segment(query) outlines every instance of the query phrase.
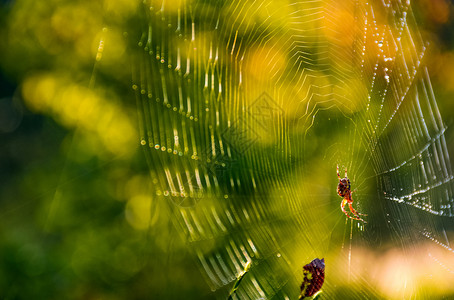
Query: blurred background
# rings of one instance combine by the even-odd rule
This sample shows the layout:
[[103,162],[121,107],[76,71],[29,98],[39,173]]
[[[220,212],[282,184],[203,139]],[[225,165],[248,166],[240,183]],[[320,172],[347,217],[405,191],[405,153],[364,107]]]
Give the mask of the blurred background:
[[[146,155],[141,147],[137,104],[133,87],[134,61],[134,48],[143,35],[143,8],[139,1],[118,0],[88,1],[60,1],[5,0],[0,3],[0,298],[6,299],[210,299],[214,297],[201,272],[198,260],[188,247],[188,242],[175,224],[174,213],[166,203],[155,198]],[[446,134],[450,154],[454,149],[454,31],[453,3],[446,0],[418,0],[411,3],[424,40],[429,43],[425,58],[441,113],[448,127]],[[367,257],[385,257],[365,247],[358,255],[361,264],[367,264]],[[382,284],[383,298],[390,297],[387,291],[392,290],[392,278],[388,277]],[[387,263],[405,255],[397,250],[386,254]],[[452,287],[437,287],[437,295],[453,294]],[[261,76],[257,70],[251,70],[251,76]],[[376,271],[388,276],[384,268]],[[334,205],[338,213],[338,201]]]

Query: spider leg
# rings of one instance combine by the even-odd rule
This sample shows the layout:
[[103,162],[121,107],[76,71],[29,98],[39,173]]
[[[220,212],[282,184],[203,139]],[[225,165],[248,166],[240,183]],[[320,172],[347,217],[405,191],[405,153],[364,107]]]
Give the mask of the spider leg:
[[339,172],[339,167],[337,164],[337,175],[339,180],[341,180],[341,178]]
[[341,203],[341,209],[347,217],[352,218],[345,209],[344,206],[347,204],[348,200],[344,198]]
[[350,211],[356,216],[358,216],[358,212],[353,208],[352,203],[353,202],[350,202],[348,203]]
[[353,201],[351,202],[349,202],[349,206],[350,210],[353,214],[357,216],[361,215],[363,216],[367,216],[367,214],[360,213],[355,210],[352,205]]
[[[359,217],[360,214],[353,208],[352,203],[353,202],[348,202],[349,207],[350,211],[354,214],[356,218],[354,218],[354,219],[362,221],[366,223],[368,223]],[[363,215],[362,213],[361,215]]]
[[345,177],[349,177],[347,175],[347,166],[345,169]]
[[[360,213],[355,210],[356,214],[358,215],[367,216],[367,214]],[[357,191],[355,190],[354,190],[349,193],[352,194]]]

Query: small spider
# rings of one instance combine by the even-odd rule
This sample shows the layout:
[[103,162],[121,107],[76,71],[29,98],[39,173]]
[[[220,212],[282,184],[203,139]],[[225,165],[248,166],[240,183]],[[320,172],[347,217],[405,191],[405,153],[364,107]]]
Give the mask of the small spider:
[[[339,179],[339,183],[337,189],[338,195],[343,198],[342,202],[341,203],[341,209],[349,218],[353,219],[367,223],[367,222],[362,219],[359,215],[362,215],[367,216],[367,215],[359,213],[354,209],[352,205],[353,203],[351,187],[350,181],[347,176],[347,168],[345,168],[345,177],[341,179],[339,172],[339,167],[337,164],[337,175]],[[348,203],[350,211],[354,216],[350,216],[344,208],[344,206]]]
[[301,292],[299,298],[300,300],[305,298],[314,296],[313,299],[316,297],[315,295],[319,293],[322,286],[324,282],[325,276],[325,265],[324,258],[320,259],[316,258],[308,264],[303,267],[304,278],[300,288]]

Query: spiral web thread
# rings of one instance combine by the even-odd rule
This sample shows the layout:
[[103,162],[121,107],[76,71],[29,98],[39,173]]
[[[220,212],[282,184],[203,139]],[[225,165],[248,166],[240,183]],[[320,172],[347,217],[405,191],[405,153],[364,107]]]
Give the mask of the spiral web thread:
[[[335,196],[335,163],[347,166],[349,174],[359,191],[375,183],[378,191],[372,192],[379,203],[387,203],[385,218],[391,231],[397,235],[414,234],[414,239],[428,239],[453,252],[439,226],[445,218],[453,216],[452,172],[444,134],[446,129],[435,101],[427,69],[422,62],[426,47],[418,31],[409,1],[376,1],[372,4],[365,1],[306,1],[289,3],[285,1],[145,1],[143,7],[143,29],[134,63],[133,88],[136,92],[142,143],[148,161],[157,199],[168,202],[171,213],[193,253],[210,288],[219,298],[225,298],[231,286],[249,262],[251,267],[233,296],[240,299],[276,298],[296,299],[302,275],[301,266],[329,250],[332,227],[328,221],[341,215]],[[309,150],[313,141],[326,133],[316,131],[328,123],[343,128],[329,135],[323,153],[332,178],[327,185],[309,181],[315,165],[309,162],[316,155]],[[328,298],[336,296],[336,288],[327,281],[323,290]],[[354,232],[367,241],[363,233],[373,229],[359,223]],[[360,192],[358,205],[365,210],[370,206]],[[332,273],[345,274],[345,270],[331,265]],[[350,293],[351,298],[360,298],[363,292],[359,290]],[[302,182],[310,182],[314,189],[300,188]],[[366,283],[371,291],[379,295],[372,283]],[[327,201],[336,201],[335,211]],[[327,280],[330,266],[327,258]],[[327,205],[332,212],[326,214]]]

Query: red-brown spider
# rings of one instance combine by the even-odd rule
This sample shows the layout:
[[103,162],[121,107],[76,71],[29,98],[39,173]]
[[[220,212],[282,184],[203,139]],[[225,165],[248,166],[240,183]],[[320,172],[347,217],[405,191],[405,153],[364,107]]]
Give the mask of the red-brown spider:
[[[337,164],[337,175],[339,179],[339,183],[337,189],[338,195],[343,198],[342,202],[341,203],[341,209],[349,218],[353,219],[367,223],[367,222],[362,219],[359,215],[362,215],[367,216],[367,215],[359,213],[354,209],[352,205],[353,203],[351,187],[350,181],[347,176],[347,168],[345,168],[345,177],[341,179],[339,172],[339,167]],[[344,208],[344,206],[348,203],[350,211],[354,216],[350,216]]]

